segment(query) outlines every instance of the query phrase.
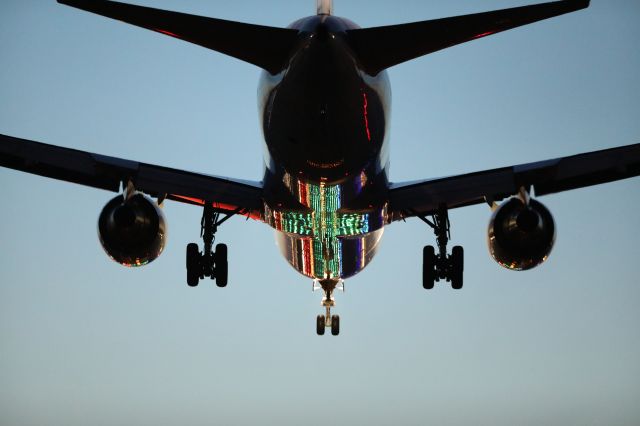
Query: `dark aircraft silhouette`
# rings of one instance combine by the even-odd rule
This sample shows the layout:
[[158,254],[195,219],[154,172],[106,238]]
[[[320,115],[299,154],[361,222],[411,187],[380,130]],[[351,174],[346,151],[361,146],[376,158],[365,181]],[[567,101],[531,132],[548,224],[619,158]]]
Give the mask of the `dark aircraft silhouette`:
[[513,270],[531,269],[546,260],[555,241],[555,226],[551,213],[533,197],[640,175],[640,144],[521,165],[410,183],[388,182],[390,85],[385,69],[438,50],[548,18],[589,7],[589,0],[565,0],[476,14],[406,24],[362,29],[352,22],[332,15],[332,0],[318,0],[318,14],[297,21],[283,29],[221,20],[102,0],[58,0],[61,3],[189,41],[263,68],[259,93],[260,118],[265,142],[265,170],[262,182],[252,182],[199,174],[0,135],[0,166],[118,192],[99,214],[99,238],[109,257],[126,266],[141,266],[156,259],[164,249],[166,224],[159,205],[166,199],[202,206],[203,249],[193,242],[186,249],[187,284],[194,287],[207,276],[222,288],[228,284],[227,245],[213,245],[217,228],[233,215],[244,215],[274,227],[281,252],[295,269],[314,280],[314,288],[323,288],[326,314],[317,316],[317,334],[323,334],[328,327],[334,335],[339,334],[340,318],[329,311],[334,305],[334,291],[343,286],[343,280],[363,270],[374,256],[386,224],[417,216],[435,231],[438,247],[426,246],[423,252],[423,288],[432,289],[436,281],[448,281],[455,290],[463,287],[463,247],[455,246],[448,254],[449,228],[448,210],[486,202],[494,209],[488,231],[490,253],[499,264]]

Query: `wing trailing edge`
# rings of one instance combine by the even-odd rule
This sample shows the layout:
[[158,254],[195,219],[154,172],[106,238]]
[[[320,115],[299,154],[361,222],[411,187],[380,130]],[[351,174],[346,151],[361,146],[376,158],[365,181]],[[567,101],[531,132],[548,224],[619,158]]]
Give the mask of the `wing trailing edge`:
[[283,70],[288,61],[290,53],[297,41],[297,30],[256,25],[206,17],[104,0],[58,0],[59,3],[118,20],[190,42],[202,46],[255,65],[275,75]]
[[371,75],[377,75],[380,71],[393,66],[451,46],[481,38],[500,32],[589,7],[590,0],[564,0],[481,13],[412,23],[388,26],[349,30],[348,33],[352,47],[365,70]]

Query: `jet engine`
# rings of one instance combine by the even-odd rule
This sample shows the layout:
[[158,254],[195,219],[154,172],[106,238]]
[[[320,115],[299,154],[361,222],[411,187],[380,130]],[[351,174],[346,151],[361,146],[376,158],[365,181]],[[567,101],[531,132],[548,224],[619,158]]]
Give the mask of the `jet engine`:
[[125,266],[135,267],[144,265],[154,260],[162,253],[166,240],[166,228],[164,215],[156,202],[141,193],[134,193],[134,195],[125,200],[125,196],[119,195],[107,203],[100,214],[98,222],[98,232],[100,241],[107,254],[115,261]]
[[516,270],[526,270],[534,268],[544,262],[548,257],[555,241],[556,230],[554,220],[548,209],[538,201],[530,199],[528,205],[519,198],[512,198],[499,206],[494,212],[488,227],[488,241],[490,253],[496,262],[507,269]]

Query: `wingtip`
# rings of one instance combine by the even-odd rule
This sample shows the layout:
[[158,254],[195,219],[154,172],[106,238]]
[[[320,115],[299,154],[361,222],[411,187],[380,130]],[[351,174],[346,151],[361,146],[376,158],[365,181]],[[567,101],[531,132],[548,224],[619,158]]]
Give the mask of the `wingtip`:
[[590,0],[578,0],[576,1],[578,8],[582,9],[587,8],[590,6]]
[[570,8],[575,11],[583,9],[588,8],[590,4],[590,0],[564,0],[556,2],[559,4],[563,3],[569,8]]
[[73,7],[82,8],[82,6],[86,6],[91,4],[92,2],[95,6],[95,4],[100,3],[105,3],[104,1],[98,0],[89,1],[85,0],[57,0],[58,3],[69,6]]

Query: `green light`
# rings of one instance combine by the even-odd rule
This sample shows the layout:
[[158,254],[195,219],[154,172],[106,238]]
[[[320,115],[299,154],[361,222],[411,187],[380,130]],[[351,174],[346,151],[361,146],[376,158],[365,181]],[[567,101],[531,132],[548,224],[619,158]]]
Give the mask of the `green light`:
[[[311,238],[311,248],[313,259],[313,274],[318,277],[325,277],[329,275],[335,277],[341,276],[342,269],[341,248],[342,242],[339,237],[351,237],[365,234],[370,232],[369,221],[370,217],[369,212],[339,212],[342,203],[341,196],[341,189],[339,185],[329,186],[322,184],[305,183],[299,185],[303,186],[303,190],[295,194],[302,204],[309,207],[310,211],[305,212],[282,211],[274,212],[280,223],[275,228],[287,233]],[[298,185],[292,185],[289,181],[289,187],[298,188]]]

